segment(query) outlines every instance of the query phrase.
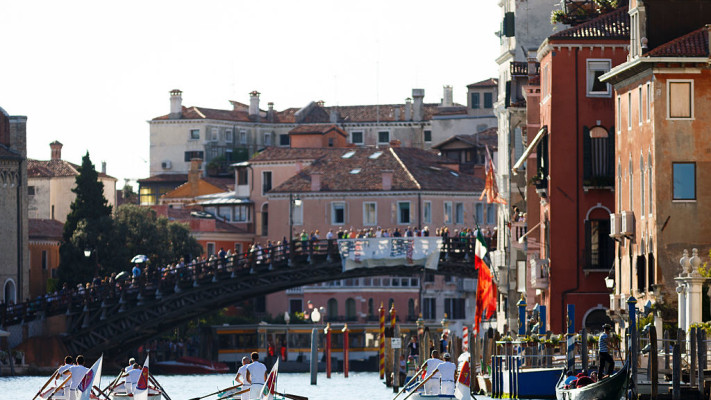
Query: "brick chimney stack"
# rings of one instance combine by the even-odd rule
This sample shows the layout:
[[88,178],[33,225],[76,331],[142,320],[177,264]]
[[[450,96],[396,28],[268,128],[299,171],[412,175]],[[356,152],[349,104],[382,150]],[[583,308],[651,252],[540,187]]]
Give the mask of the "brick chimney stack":
[[393,170],[383,170],[382,173],[382,190],[385,191],[390,191],[392,188]]
[[201,167],[202,159],[198,158],[191,159],[190,169],[188,175],[188,181],[190,188],[190,196],[193,198],[197,197],[199,193],[199,181],[201,177]]
[[320,191],[321,187],[321,173],[319,172],[313,172],[311,175],[311,191],[316,192]]
[[51,153],[51,160],[61,160],[61,152],[63,145],[63,144],[58,141],[55,140],[54,142],[50,143]]
[[182,91],[178,89],[174,89],[170,91],[170,110],[169,119],[180,119],[182,116]]

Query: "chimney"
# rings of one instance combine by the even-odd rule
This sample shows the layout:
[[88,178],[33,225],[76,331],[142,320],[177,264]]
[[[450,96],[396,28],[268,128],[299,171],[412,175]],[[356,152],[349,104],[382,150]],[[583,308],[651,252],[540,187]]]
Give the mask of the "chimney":
[[396,121],[400,121],[400,109],[399,107],[394,109],[394,120]]
[[50,143],[51,153],[51,160],[61,160],[61,150],[63,146],[63,144],[58,141],[55,140],[54,142]]
[[413,120],[418,122],[423,120],[424,110],[424,97],[425,89],[412,89],[412,96],[414,100],[413,107]]
[[390,191],[392,188],[392,186],[393,170],[383,170],[382,173],[382,190],[385,191]]
[[411,104],[412,99],[409,97],[405,99],[405,119],[406,121],[410,121],[412,118],[412,102]]
[[275,118],[274,107],[274,103],[272,102],[268,102],[268,105],[267,118],[269,122],[274,122]]
[[180,119],[182,116],[182,91],[178,89],[174,89],[170,91],[170,110],[169,119]]
[[334,124],[338,123],[338,113],[336,109],[334,107],[330,112],[330,122]]
[[198,158],[192,158],[191,161],[190,167],[188,175],[188,182],[190,191],[190,195],[193,199],[199,195],[199,182],[201,175],[201,164],[202,160]]
[[106,161],[102,161],[101,164],[101,173],[106,174],[107,172],[107,163]]
[[311,175],[311,191],[316,192],[320,191],[321,187],[321,173],[319,172],[313,172]]
[[317,105],[320,107],[324,107],[325,105],[325,101],[323,100],[319,100],[318,102],[317,100]]
[[443,97],[441,106],[444,107],[452,107],[453,105],[453,89],[451,85],[445,85],[443,88]]
[[257,117],[259,116],[259,97],[260,93],[259,92],[255,90],[250,93],[250,95],[249,116],[252,117],[252,116]]

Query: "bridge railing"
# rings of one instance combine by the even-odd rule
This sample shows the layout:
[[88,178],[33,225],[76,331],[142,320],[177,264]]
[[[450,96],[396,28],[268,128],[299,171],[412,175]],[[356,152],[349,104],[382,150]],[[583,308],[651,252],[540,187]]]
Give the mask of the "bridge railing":
[[[91,309],[118,304],[139,303],[143,300],[190,289],[191,287],[220,280],[237,278],[241,275],[260,273],[275,269],[286,268],[320,259],[335,262],[341,262],[336,239],[322,240],[297,240],[283,245],[258,248],[254,248],[247,252],[235,254],[224,258],[216,257],[206,260],[184,264],[180,263],[170,267],[158,268],[149,264],[139,276],[127,276],[123,278],[108,277],[99,283],[90,283],[73,288],[65,289],[17,304],[0,304],[0,322],[4,327],[32,320],[41,316],[47,317],[64,313],[69,315]],[[441,260],[473,260],[476,239],[467,237],[443,238],[440,256]]]

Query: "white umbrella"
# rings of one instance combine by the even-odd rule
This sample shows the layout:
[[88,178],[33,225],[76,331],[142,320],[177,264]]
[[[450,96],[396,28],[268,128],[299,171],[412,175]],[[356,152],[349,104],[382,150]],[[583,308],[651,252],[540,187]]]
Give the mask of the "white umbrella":
[[140,254],[135,256],[131,259],[131,263],[143,263],[147,261],[148,261],[148,257],[145,255],[140,255]]

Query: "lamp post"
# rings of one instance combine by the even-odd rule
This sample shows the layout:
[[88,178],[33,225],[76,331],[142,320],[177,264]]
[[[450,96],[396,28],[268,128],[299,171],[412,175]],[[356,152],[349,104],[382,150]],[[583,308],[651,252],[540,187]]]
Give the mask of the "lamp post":
[[292,192],[289,195],[289,262],[290,266],[292,263],[295,247],[293,241],[294,240],[293,235],[293,226],[294,220],[293,216],[294,212],[294,206],[300,207],[302,203],[298,195],[294,196]]

